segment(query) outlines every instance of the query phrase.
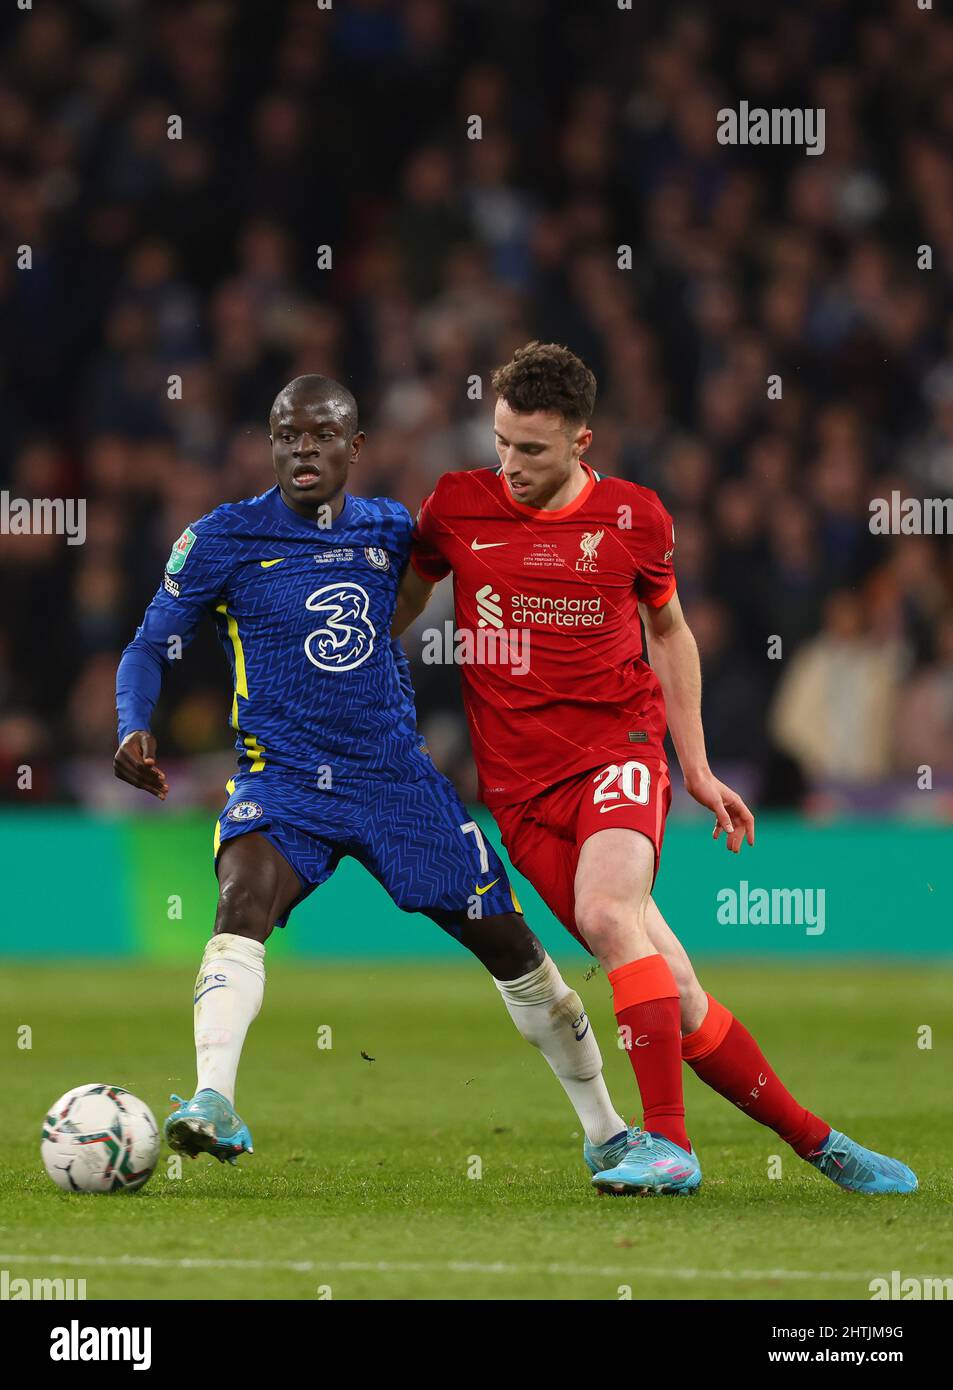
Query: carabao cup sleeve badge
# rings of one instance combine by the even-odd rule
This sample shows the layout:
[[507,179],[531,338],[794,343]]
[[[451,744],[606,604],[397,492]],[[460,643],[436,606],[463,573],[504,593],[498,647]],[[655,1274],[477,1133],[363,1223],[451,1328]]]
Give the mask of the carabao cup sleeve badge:
[[187,528],[173,546],[170,555],[165,572],[171,575],[178,573],[184,566],[189,553],[194,545],[197,538],[192,528]]

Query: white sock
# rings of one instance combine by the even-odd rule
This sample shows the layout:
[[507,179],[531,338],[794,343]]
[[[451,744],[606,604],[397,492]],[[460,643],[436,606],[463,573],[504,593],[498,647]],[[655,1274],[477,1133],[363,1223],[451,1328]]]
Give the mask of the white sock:
[[194,990],[194,1029],[197,1071],[196,1091],[213,1088],[233,1104],[238,1064],[248,1028],[260,1010],[265,986],[264,944],[242,935],[221,933],[212,937],[207,944]]
[[541,965],[526,975],[511,981],[494,981],[518,1030],[527,1041],[540,1049],[561,1083],[590,1142],[598,1145],[625,1130],[626,1123],[613,1108],[602,1073],[602,1058],[593,1030],[579,997],[565,982],[548,954]]

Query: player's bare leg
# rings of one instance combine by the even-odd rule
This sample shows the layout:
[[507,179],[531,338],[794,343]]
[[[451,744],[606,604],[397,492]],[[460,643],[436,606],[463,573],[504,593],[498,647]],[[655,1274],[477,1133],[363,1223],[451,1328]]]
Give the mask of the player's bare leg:
[[698,980],[692,963],[685,949],[661,913],[654,899],[650,897],[646,906],[645,917],[647,934],[654,949],[664,956],[674,976],[679,993],[681,1031],[683,1035],[693,1031],[701,1025],[709,1006],[708,996]]
[[602,1073],[603,1062],[595,1036],[579,995],[564,981],[557,967],[519,913],[494,914],[476,920],[462,913],[430,916],[481,961],[494,980],[510,1016],[523,1038],[541,1051],[562,1086],[575,1111],[586,1138],[584,1154],[592,1172],[611,1166],[624,1151],[627,1126],[612,1104]]
[[262,833],[249,832],[225,843],[218,856],[219,899],[213,935],[206,946],[194,990],[194,1023],[197,1075],[195,1094],[166,1119],[165,1130],[170,1146],[193,1156],[208,1151],[221,1161],[233,1162],[240,1153],[253,1151],[250,1133],[233,1108],[237,1070],[247,1031],[261,1007],[265,985],[264,944],[277,921],[301,893],[301,885],[287,861]]
[[577,927],[606,971],[613,990],[614,1010],[639,1089],[644,1113],[644,1130],[631,1139],[625,1159],[615,1168],[594,1177],[593,1182],[603,1190],[615,1192],[637,1191],[694,1192],[702,1178],[686,1132],[682,1086],[679,988],[669,964],[650,939],[646,915],[656,866],[653,842],[638,831],[619,827],[599,831],[586,839],[581,847],[575,879],[575,913]]
[[861,1147],[800,1104],[779,1079],[753,1036],[725,1006],[704,991],[697,979],[689,957],[651,898],[646,909],[646,927],[651,944],[667,959],[680,992],[683,1059],[705,1083],[759,1123],[775,1131],[796,1153],[844,1188],[867,1192],[909,1192],[917,1189],[916,1177],[906,1165]]
[[[166,1129],[170,1144],[192,1154],[207,1150],[225,1161],[251,1149],[250,1136],[234,1111],[235,1082],[244,1039],[263,1002],[265,944],[276,922],[300,894],[301,885],[287,861],[263,835],[251,831],[226,843],[218,856],[219,898],[214,934],[207,944],[196,983],[194,1016],[197,1068],[196,1096],[168,1118]],[[602,1073],[602,1058],[579,997],[571,990],[522,917],[515,913],[470,920],[463,914],[434,919],[474,954],[491,974],[520,1033],[543,1053],[572,1103],[586,1135],[588,1149],[622,1147],[626,1126],[612,1105]]]

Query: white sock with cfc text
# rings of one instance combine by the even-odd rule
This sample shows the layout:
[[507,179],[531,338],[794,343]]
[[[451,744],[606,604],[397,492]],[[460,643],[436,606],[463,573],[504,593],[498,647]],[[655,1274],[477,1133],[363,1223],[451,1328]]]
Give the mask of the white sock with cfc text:
[[528,1042],[540,1049],[565,1090],[591,1143],[600,1144],[625,1130],[627,1124],[614,1109],[602,1073],[602,1057],[580,997],[564,981],[548,954],[540,966],[520,978],[510,981],[494,981],[518,1030]]
[[196,1092],[208,1088],[217,1091],[233,1104],[238,1064],[247,1031],[261,1008],[265,983],[264,944],[239,934],[219,933],[208,941],[194,989],[194,1030],[197,1072]]

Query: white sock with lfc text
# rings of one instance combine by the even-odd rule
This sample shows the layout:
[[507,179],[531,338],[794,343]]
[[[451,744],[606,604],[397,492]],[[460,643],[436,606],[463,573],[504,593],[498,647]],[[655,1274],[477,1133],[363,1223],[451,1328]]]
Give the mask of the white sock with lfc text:
[[626,1129],[626,1123],[614,1109],[602,1073],[602,1057],[580,997],[564,981],[548,954],[540,966],[514,981],[495,981],[514,1024],[525,1039],[540,1049],[564,1088],[591,1143],[600,1144]]
[[245,1037],[262,1004],[265,983],[264,944],[242,935],[221,933],[212,937],[207,944],[194,989],[194,1030],[197,1072],[196,1092],[210,1087],[233,1104],[238,1066]]

